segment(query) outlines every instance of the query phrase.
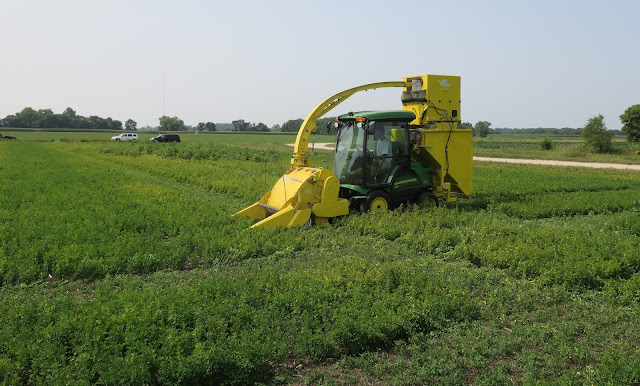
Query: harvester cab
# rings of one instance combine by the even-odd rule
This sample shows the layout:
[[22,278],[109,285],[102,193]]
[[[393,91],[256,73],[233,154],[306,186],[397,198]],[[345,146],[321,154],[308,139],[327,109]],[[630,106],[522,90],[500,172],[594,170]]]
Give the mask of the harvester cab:
[[[245,215],[257,220],[253,227],[264,225],[290,227],[313,224],[325,226],[332,218],[348,214],[350,207],[363,211],[385,211],[406,203],[429,203],[436,206],[440,197],[452,202],[456,194],[469,195],[472,191],[472,144],[471,129],[457,129],[460,119],[460,76],[422,75],[404,78],[402,82],[380,82],[352,88],[331,96],[321,103],[307,116],[298,133],[291,162],[292,166],[258,202],[235,214]],[[336,119],[337,134],[333,171],[313,166],[308,151],[309,137],[316,129],[316,120],[358,91],[384,87],[402,87],[402,110],[384,111],[367,111],[342,115]]]
[[[350,113],[337,118],[338,132],[334,156],[334,172],[341,183],[340,196],[349,199],[351,207],[364,212],[371,210],[383,211],[412,200],[426,186],[432,186],[429,176],[430,169],[425,170],[419,169],[420,175],[416,171],[420,164],[412,165],[411,158],[411,145],[409,139],[409,122],[415,119],[414,112],[402,111],[383,111]],[[376,189],[376,194],[368,194]]]

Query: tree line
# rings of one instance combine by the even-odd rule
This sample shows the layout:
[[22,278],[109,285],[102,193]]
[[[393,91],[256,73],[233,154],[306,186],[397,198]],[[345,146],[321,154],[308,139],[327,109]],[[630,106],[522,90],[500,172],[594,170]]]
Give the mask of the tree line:
[[[58,115],[50,109],[42,109],[36,110],[30,107],[26,107],[21,111],[0,119],[0,127],[27,128],[64,128],[123,130],[123,125],[121,121],[110,118],[103,118],[96,116],[85,117],[77,114],[70,106]],[[199,122],[196,127],[187,125],[177,117],[161,116],[159,120],[158,130],[167,131],[213,131],[217,130],[251,132],[263,132],[276,131],[297,133],[304,121],[302,118],[289,120],[281,124],[275,124],[270,128],[262,122],[256,124],[240,119],[227,123]],[[575,136],[585,136],[585,131],[589,131],[589,124],[594,124],[593,119],[601,116],[591,118],[583,128],[530,128],[526,129],[504,128],[491,129],[491,123],[487,121],[478,121],[475,125],[468,122],[461,122],[457,127],[472,129],[473,136],[484,137],[490,134],[535,134]],[[627,135],[628,140],[634,142],[640,142],[640,103],[627,108],[620,118],[623,125],[622,130],[607,130],[607,136],[616,135]],[[335,121],[336,117],[327,117],[316,120],[317,134],[333,134],[331,123]],[[130,131],[137,130],[137,123],[129,118],[124,125],[124,129]],[[603,119],[599,119],[597,126],[600,128],[604,127]]]
[[[5,117],[0,120],[0,127],[29,128],[63,128],[96,129],[120,130],[124,127],[121,121],[110,118],[104,118],[97,116],[93,116],[85,117],[77,114],[73,109],[69,107],[59,114],[54,113],[51,109],[42,109],[36,110],[30,107],[25,107],[22,111]],[[126,124],[135,126],[135,122],[129,119]]]

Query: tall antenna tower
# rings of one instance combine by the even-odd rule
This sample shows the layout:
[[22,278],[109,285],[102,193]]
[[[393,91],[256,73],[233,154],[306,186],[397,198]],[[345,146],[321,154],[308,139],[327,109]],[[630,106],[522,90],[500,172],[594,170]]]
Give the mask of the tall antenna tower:
[[162,81],[162,116],[165,116],[165,71],[163,66]]

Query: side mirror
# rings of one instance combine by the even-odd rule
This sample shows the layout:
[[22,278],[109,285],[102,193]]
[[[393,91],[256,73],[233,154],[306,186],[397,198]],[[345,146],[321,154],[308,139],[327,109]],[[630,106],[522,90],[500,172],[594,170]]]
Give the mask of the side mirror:
[[330,134],[332,134],[333,130],[331,129],[335,129],[335,132],[338,133],[342,127],[343,125],[343,123],[338,121],[328,121],[326,125],[327,131]]
[[[326,132],[329,134],[333,133],[332,132],[332,127],[334,122],[330,121],[327,121],[326,126]],[[336,124],[336,129],[337,127],[337,122]]]

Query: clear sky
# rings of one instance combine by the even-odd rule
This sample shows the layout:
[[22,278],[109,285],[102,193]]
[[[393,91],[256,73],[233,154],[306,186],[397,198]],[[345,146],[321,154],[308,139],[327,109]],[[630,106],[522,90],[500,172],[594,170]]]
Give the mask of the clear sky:
[[[338,91],[368,83],[399,80],[403,77],[429,73],[462,76],[462,120],[474,123],[482,119],[491,122],[493,127],[582,127],[589,117],[602,114],[609,129],[621,128],[619,117],[629,105],[640,104],[640,0],[582,1],[395,1],[219,0],[147,1],[137,0],[0,0],[0,118],[28,107],[59,112],[71,106],[79,115],[138,121],[138,126],[157,125],[160,115],[177,116],[190,126],[202,122],[230,122],[237,119],[270,125],[305,116],[321,101]],[[368,109],[400,109],[400,89],[383,89],[357,94],[329,114]]]

